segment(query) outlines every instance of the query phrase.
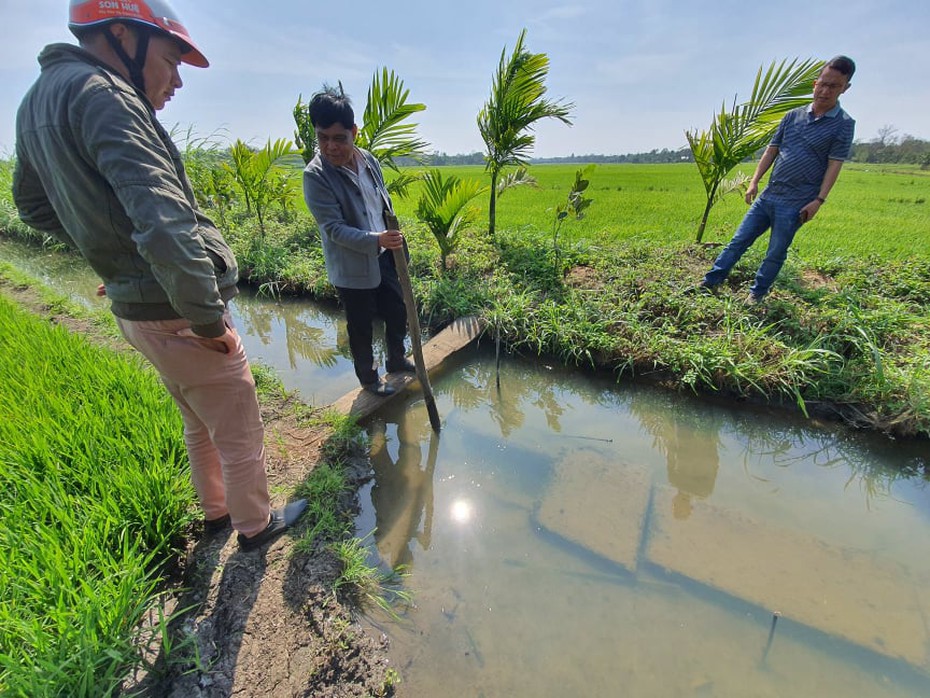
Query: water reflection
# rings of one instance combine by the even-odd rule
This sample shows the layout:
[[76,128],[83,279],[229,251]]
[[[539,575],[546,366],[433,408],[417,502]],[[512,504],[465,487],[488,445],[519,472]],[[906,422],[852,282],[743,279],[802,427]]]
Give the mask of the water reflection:
[[[498,385],[495,361],[483,360],[456,367],[457,375],[455,381],[443,381],[437,388],[450,398],[456,408],[470,410],[480,407],[487,410],[501,437],[507,438],[526,425],[526,414],[529,409],[545,418],[545,430],[562,434],[564,414],[573,409],[571,403],[565,401],[561,391],[560,376],[565,370],[543,363],[537,364],[527,363],[524,372],[514,372],[512,365]],[[611,404],[615,396],[603,394],[578,395],[586,404]],[[585,438],[585,434],[572,434],[573,438]],[[598,440],[610,441],[609,437]]]
[[54,290],[88,307],[105,307],[105,301],[96,295],[97,285],[101,282],[83,259],[75,254],[66,254],[28,245],[0,237],[0,261],[5,261],[28,274],[37,278]]
[[472,502],[467,499],[459,499],[452,502],[450,514],[452,520],[457,523],[463,525],[467,525],[472,522],[475,514],[475,508]]
[[[434,511],[433,480],[440,437],[430,428],[425,406],[421,403],[410,407],[393,422],[373,420],[368,429],[371,445],[370,455],[374,476],[374,483],[370,491],[370,500],[375,512],[374,540],[383,562],[394,570],[399,566],[409,566],[413,561],[411,543],[415,540],[421,550],[426,551],[430,548]],[[425,465],[422,456],[422,446],[428,443]]]
[[760,472],[760,465],[767,462],[779,469],[803,469],[807,467],[835,471],[843,480],[843,488],[860,492],[867,512],[893,496],[896,481],[909,481],[918,486],[930,475],[930,450],[925,440],[895,442],[875,433],[859,432],[816,420],[804,421],[764,411],[749,411],[737,416],[733,421],[744,442],[738,456],[740,464],[747,476],[763,481],[772,480]]
[[[275,299],[266,297],[252,298],[245,294],[236,301],[239,320],[246,333],[255,337],[265,346],[282,342],[286,348],[286,359],[289,367],[295,369],[304,360],[320,367],[334,367],[340,357],[346,358],[348,354],[348,345],[344,322],[340,322],[333,316],[322,316],[320,312],[307,313],[306,303],[287,299]],[[333,325],[337,342],[333,343]]]
[[[881,571],[900,564],[918,579],[930,574],[930,536],[902,535],[903,530],[929,532],[925,483],[911,475],[926,465],[921,443],[890,450],[883,439],[797,419],[770,410],[714,404],[639,387],[619,387],[599,378],[530,362],[504,360],[499,391],[488,348],[433,382],[444,427],[435,458],[425,459],[429,432],[426,416],[418,417],[420,446],[403,444],[404,404],[385,408],[393,498],[406,503],[399,543],[376,546],[382,560],[408,560],[416,606],[402,625],[381,626],[391,635],[393,660],[403,669],[404,695],[745,695],[803,695],[860,695],[921,696],[925,677],[886,663],[881,656],[853,650],[828,628],[820,635],[783,621],[764,669],[758,661],[771,621],[771,609],[750,604],[745,599],[765,597],[760,589],[746,588],[733,595],[708,592],[707,582],[673,582],[644,562],[627,578],[596,562],[596,539],[637,535],[637,523],[623,509],[552,500],[568,489],[552,487],[556,471],[597,478],[578,489],[604,488],[633,469],[650,473],[655,492],[670,485],[676,497],[654,497],[667,505],[667,518],[697,526],[698,503],[712,500],[717,522],[752,521],[753,530],[769,531],[781,545],[766,552],[799,580],[810,571],[792,559],[792,542],[813,542],[803,551],[863,550]],[[590,528],[589,546],[541,534],[534,512],[553,505],[572,512],[574,531]],[[408,482],[419,488],[429,469],[429,507],[394,488]],[[389,504],[383,500],[359,516],[360,531]],[[696,538],[712,552],[716,544],[713,527]],[[644,540],[657,533],[651,513],[642,529]],[[859,585],[864,568],[849,568],[850,585]],[[749,549],[715,554],[746,555]],[[412,470],[401,461],[410,454]]]
[[653,447],[665,456],[668,483],[677,490],[672,500],[673,514],[676,519],[687,519],[693,511],[693,498],[706,499],[713,493],[719,467],[720,430],[723,425],[720,412],[714,411],[701,411],[677,408],[670,401],[665,410],[657,410],[654,403],[644,402],[641,396],[630,401],[630,411],[639,418],[642,425],[653,438]]

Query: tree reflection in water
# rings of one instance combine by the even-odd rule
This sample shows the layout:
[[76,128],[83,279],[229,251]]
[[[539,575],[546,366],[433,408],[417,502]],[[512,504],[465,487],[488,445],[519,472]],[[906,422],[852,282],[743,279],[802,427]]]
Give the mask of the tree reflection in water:
[[[527,410],[532,407],[537,408],[544,416],[549,430],[556,434],[562,433],[561,419],[566,409],[565,383],[559,374],[572,369],[555,369],[556,373],[549,373],[547,365],[528,362],[507,362],[498,388],[495,361],[475,361],[457,370],[457,380],[438,382],[434,390],[449,397],[455,406],[467,411],[485,405],[504,439],[525,425]],[[572,394],[571,401],[579,400],[590,405],[610,406],[617,403],[618,397],[610,391],[586,391]]]
[[735,414],[733,427],[742,437],[744,444],[741,460],[747,473],[764,457],[778,467],[788,468],[809,463],[821,468],[847,468],[849,472],[845,487],[857,484],[864,496],[867,508],[871,509],[872,500],[890,497],[893,485],[899,480],[920,477],[925,481],[930,473],[930,459],[927,455],[928,449],[915,442],[900,445],[890,457],[888,441],[880,435],[854,431],[840,425],[813,420],[803,422],[782,416],[777,419],[766,419],[754,412]]
[[321,322],[319,316],[313,316],[307,321],[300,316],[304,313],[310,313],[313,307],[305,302],[256,297],[242,299],[236,303],[239,320],[246,334],[258,338],[265,347],[280,341],[280,326],[284,331],[284,339],[289,367],[296,370],[301,359],[322,367],[334,367],[339,357],[348,357],[348,345],[343,322],[341,338],[337,324],[337,339],[335,347],[325,328],[319,326]]
[[[894,467],[888,467],[888,442],[880,436],[853,431],[839,424],[794,418],[789,414],[758,407],[736,412],[729,407],[668,394],[662,395],[650,393],[648,399],[641,399],[635,391],[629,408],[654,440],[653,444],[667,459],[669,483],[682,492],[701,498],[711,495],[719,464],[720,434],[724,432],[741,444],[736,456],[748,477],[765,482],[769,479],[759,474],[767,462],[780,469],[811,465],[821,468],[848,468],[847,488],[856,482],[863,494],[867,508],[871,508],[873,500],[889,497],[895,481],[920,477],[927,478],[930,461],[916,442],[899,449]],[[690,502],[678,497],[676,516],[685,517],[690,513]]]

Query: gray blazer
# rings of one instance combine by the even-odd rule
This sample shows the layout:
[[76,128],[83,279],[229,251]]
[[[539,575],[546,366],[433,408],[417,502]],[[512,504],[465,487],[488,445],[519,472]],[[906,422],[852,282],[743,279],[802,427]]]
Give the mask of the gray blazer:
[[[304,170],[303,183],[305,201],[317,222],[320,231],[325,263],[330,282],[337,287],[357,289],[376,288],[382,282],[378,259],[380,249],[378,239],[381,223],[369,221],[362,193],[358,186],[345,172],[329,163],[318,152]],[[383,175],[379,164],[372,154],[362,149],[357,149],[388,209],[393,210],[391,200],[384,183]]]

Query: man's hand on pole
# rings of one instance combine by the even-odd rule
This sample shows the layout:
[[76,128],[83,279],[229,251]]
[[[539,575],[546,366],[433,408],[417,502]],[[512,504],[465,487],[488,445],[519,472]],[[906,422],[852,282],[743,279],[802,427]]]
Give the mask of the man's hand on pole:
[[391,250],[395,249],[399,249],[403,247],[404,236],[399,230],[387,230],[379,234],[379,244],[382,248]]

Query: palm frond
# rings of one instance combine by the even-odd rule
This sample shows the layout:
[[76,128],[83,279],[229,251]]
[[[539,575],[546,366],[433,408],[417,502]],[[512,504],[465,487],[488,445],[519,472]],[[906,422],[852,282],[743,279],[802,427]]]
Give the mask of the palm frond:
[[409,186],[422,179],[422,175],[412,173],[408,171],[402,171],[386,184],[388,192],[393,196],[406,197],[409,191]]
[[506,190],[519,186],[530,186],[534,187],[538,186],[538,180],[534,177],[530,175],[527,167],[521,167],[508,173],[500,179],[497,185],[497,192],[499,196]]
[[796,58],[790,61],[772,62],[767,69],[759,68],[749,100],[739,104],[734,96],[732,107],[728,111],[725,101],[714,115],[709,129],[705,131],[686,131],[686,136],[707,193],[705,212],[698,229],[697,241],[701,239],[709,210],[728,187],[722,187],[726,175],[741,162],[751,157],[770,141],[781,119],[788,111],[807,104],[810,100],[813,84],[824,62],[812,59],[800,60]]
[[749,175],[739,171],[734,177],[723,179],[720,183],[714,195],[714,203],[728,194],[735,192],[743,192],[746,188],[746,184],[750,179]]
[[479,131],[488,149],[488,165],[499,171],[504,165],[526,165],[536,138],[525,131],[532,129],[536,122],[545,118],[555,118],[571,126],[571,110],[575,107],[572,103],[543,99],[546,92],[545,81],[549,68],[549,60],[547,54],[533,54],[524,48],[525,28],[520,34],[511,56],[507,57],[506,48],[502,51],[498,70],[493,80],[491,94],[478,116]]
[[795,59],[788,63],[785,59],[777,66],[774,61],[763,75],[761,66],[758,72],[750,99],[733,110],[741,127],[741,138],[745,148],[754,151],[766,144],[784,114],[796,108],[806,106],[811,100],[813,83],[823,66],[823,61],[808,59],[804,61]]
[[372,152],[381,164],[396,170],[395,159],[401,157],[423,157],[429,144],[416,136],[417,123],[405,123],[410,116],[427,108],[422,103],[408,103],[409,90],[405,89],[403,81],[387,68],[383,68],[380,74],[376,71],[368,91],[366,106],[363,117],[363,123],[356,140],[358,145]]
[[442,170],[434,169],[424,174],[421,194],[417,207],[417,216],[430,230],[436,239],[444,258],[454,250],[459,232],[474,220],[478,214],[478,209],[471,205],[472,200],[487,191],[487,187],[477,180],[471,179],[461,179],[454,175],[443,176]]

